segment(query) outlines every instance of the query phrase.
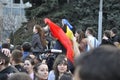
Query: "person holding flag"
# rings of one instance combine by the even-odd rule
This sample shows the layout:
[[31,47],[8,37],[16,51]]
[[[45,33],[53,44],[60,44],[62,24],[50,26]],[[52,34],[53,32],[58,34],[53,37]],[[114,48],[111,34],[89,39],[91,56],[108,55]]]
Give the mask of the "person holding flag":
[[45,24],[47,24],[51,32],[52,36],[58,40],[66,50],[66,56],[68,60],[68,66],[71,72],[75,71],[74,70],[74,65],[73,67],[74,61],[74,54],[75,56],[72,43],[68,37],[62,29],[63,28],[61,28],[56,24],[49,19],[47,18],[44,19]]
[[67,21],[69,20],[63,19],[62,20],[63,29],[70,40],[71,40],[73,44],[74,54],[75,52],[74,56],[76,57],[80,55],[80,51],[78,47],[78,44],[75,37],[73,33],[75,28]]
[[57,38],[66,49],[67,53],[66,51],[66,55],[68,59],[69,61],[70,59],[70,62],[74,63],[74,52],[72,48],[72,44],[70,40],[66,35],[62,29],[57,25],[49,19],[47,18],[45,18],[44,21],[49,27],[51,32],[53,36],[53,37]]

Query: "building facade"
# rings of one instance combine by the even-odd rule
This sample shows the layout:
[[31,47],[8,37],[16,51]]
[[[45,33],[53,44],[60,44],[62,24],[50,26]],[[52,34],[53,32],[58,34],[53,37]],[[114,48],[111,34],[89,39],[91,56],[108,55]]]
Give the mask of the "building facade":
[[0,40],[1,39],[0,41],[5,41],[5,39],[9,37],[11,32],[13,32],[13,33],[19,28],[21,28],[19,27],[23,24],[22,23],[27,21],[25,16],[25,12],[24,7],[25,9],[25,4],[23,4],[23,0],[7,0],[3,1],[5,0],[0,0],[1,6],[0,11],[0,15],[1,19],[0,20],[2,21],[0,26],[1,34],[0,38],[1,36]]

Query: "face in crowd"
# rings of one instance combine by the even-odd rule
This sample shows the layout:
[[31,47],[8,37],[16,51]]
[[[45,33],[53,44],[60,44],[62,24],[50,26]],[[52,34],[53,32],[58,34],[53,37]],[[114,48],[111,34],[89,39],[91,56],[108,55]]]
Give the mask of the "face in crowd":
[[34,67],[34,70],[38,78],[42,80],[47,80],[48,76],[48,68],[47,64],[43,63],[40,63]]
[[63,73],[67,71],[67,59],[65,57],[65,60],[59,63],[57,67],[59,73]]
[[25,70],[29,73],[32,73],[33,72],[34,62],[33,60],[28,58],[28,60],[27,58],[24,62],[24,66]]

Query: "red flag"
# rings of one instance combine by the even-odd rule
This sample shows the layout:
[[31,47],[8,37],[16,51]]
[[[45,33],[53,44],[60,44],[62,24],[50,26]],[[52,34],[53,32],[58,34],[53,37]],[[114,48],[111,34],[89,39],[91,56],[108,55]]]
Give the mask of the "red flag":
[[66,49],[67,51],[66,55],[69,60],[73,63],[74,59],[73,60],[74,54],[71,41],[70,40],[66,35],[62,29],[57,25],[50,20],[51,19],[45,18],[44,21],[47,25],[48,23],[48,25],[50,28],[50,30],[53,36],[58,39],[61,43]]

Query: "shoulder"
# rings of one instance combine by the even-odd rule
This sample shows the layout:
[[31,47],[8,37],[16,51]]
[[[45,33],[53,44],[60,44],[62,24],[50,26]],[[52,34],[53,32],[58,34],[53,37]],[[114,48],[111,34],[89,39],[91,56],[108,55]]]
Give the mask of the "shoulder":
[[53,70],[49,72],[49,76],[51,77],[55,77],[55,75],[54,70]]
[[8,69],[13,73],[20,72],[13,66],[9,66]]
[[39,35],[40,34],[33,34],[33,38],[40,38]]
[[1,71],[1,72],[6,73],[15,73],[19,71],[14,67],[12,66],[8,66],[8,67]]
[[53,69],[52,71],[50,71],[48,76],[48,80],[55,80],[55,76],[54,71]]
[[20,72],[26,72],[26,70],[22,67],[24,66],[19,65],[15,65],[15,68]]
[[54,74],[54,70],[52,70],[48,73],[50,74]]
[[32,35],[34,36],[32,37],[36,37],[40,35],[37,33]]

